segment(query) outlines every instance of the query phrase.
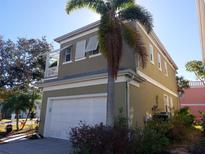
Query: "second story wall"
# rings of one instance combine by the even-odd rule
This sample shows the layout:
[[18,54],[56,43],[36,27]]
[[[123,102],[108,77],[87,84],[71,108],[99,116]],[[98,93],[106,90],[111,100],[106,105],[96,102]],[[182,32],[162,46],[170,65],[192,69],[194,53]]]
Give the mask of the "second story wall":
[[147,60],[147,64],[145,68],[140,67],[138,68],[139,70],[140,71],[153,79],[174,92],[177,93],[176,78],[176,69],[175,67],[164,53],[163,51],[156,41],[153,37],[152,35],[148,35],[147,33],[143,32],[141,33],[146,43],[147,51],[148,51],[147,56],[148,54]]
[[[99,52],[99,48],[97,52],[96,50],[95,53],[91,55],[87,55],[83,56],[79,59],[76,59],[76,53],[77,43],[82,41],[85,40],[86,44],[85,46],[87,46],[90,38],[97,36],[97,32],[94,32],[78,38],[70,41],[69,42],[61,43],[60,50],[61,48],[60,55],[59,68],[58,77],[61,78],[67,76],[80,74],[84,74],[86,73],[106,71],[107,69],[107,62],[104,56]],[[122,58],[120,61],[120,69],[131,69],[134,71],[136,70],[136,66],[135,62],[134,51],[125,43],[123,43],[123,47]],[[70,61],[66,61],[66,53],[67,48],[71,48],[71,50]]]

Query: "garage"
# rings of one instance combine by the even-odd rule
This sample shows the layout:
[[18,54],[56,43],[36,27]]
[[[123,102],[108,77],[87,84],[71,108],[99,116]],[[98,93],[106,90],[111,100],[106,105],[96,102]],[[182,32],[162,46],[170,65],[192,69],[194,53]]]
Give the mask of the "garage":
[[101,122],[105,124],[106,122],[106,95],[104,94],[93,94],[95,95],[90,95],[72,96],[64,97],[48,98],[47,105],[46,121],[44,129],[44,136],[47,137],[57,138],[64,139],[68,139],[70,130],[72,128],[79,125],[80,121],[81,121],[87,124],[92,125],[101,123]]

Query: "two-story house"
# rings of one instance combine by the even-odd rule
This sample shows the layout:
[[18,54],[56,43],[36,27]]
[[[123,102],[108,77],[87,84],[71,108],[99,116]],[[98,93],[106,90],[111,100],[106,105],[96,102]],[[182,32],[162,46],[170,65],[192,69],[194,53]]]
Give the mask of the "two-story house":
[[[44,82],[40,85],[43,89],[43,101],[41,111],[40,133],[46,137],[50,137],[67,139],[69,135],[69,129],[78,125],[80,121],[86,122],[88,124],[94,124],[102,122],[106,125],[106,118],[107,104],[106,100],[107,92],[107,64],[106,60],[99,50],[98,45],[98,39],[97,35],[99,22],[95,22],[72,32],[64,35],[55,39],[60,45],[60,50],[48,54],[47,59],[47,64]],[[133,24],[140,30],[144,38],[149,52],[147,64],[145,68],[141,68],[137,56],[133,50],[124,42],[122,56],[120,63],[120,68],[116,82],[115,89],[115,111],[116,117],[119,113],[119,109],[122,108],[124,116],[128,117],[128,123],[130,127],[139,126],[143,126],[145,119],[152,115],[154,111],[170,113],[179,108],[179,105],[176,82],[175,78],[177,66],[171,58],[165,48],[157,37],[153,32],[148,35],[142,26],[137,23]]]

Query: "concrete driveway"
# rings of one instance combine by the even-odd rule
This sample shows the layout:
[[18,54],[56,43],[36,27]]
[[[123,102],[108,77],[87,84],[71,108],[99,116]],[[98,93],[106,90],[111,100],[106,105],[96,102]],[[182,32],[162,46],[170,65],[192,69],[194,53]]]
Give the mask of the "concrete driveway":
[[71,148],[69,141],[57,139],[47,138],[43,139],[29,140],[27,140],[10,143],[0,145],[0,154],[70,154]]

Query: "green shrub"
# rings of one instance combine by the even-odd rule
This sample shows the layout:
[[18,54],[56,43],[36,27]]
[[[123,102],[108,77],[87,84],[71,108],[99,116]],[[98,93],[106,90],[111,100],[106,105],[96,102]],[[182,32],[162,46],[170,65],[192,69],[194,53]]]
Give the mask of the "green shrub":
[[171,125],[172,125],[168,136],[172,142],[183,142],[190,139],[191,138],[193,138],[192,135],[194,132],[195,131],[196,131],[192,124],[193,124],[195,118],[194,117],[189,111],[189,108],[182,108],[181,110],[176,113],[175,114],[170,121]]
[[180,109],[180,111],[176,113],[172,120],[174,121],[178,121],[179,122],[186,127],[191,127],[195,119],[195,118],[190,112],[189,108],[187,107]]
[[[148,125],[143,129],[138,128],[134,129],[130,129],[123,127],[115,127],[113,128],[102,125],[103,124],[93,126],[89,126],[81,123],[79,127],[73,128],[70,134],[70,140],[73,146],[74,153],[79,154],[150,154],[161,153],[165,147],[169,144],[169,139],[165,136],[166,132],[162,130],[157,130],[160,125],[165,126],[165,123],[157,125],[153,123]],[[164,128],[166,127],[161,127]]]
[[74,153],[79,154],[130,154],[134,154],[136,147],[134,143],[135,139],[135,135],[134,131],[126,128],[120,128],[114,127],[114,128],[102,125],[103,124],[92,126],[91,126],[81,123],[80,126],[72,129],[70,135],[70,140],[73,146],[74,152]]
[[166,146],[169,145],[169,139],[165,136],[161,134],[154,129],[149,128],[146,128],[143,130],[143,134],[140,148],[138,149],[140,150],[139,153],[142,154],[149,154],[162,153]]

